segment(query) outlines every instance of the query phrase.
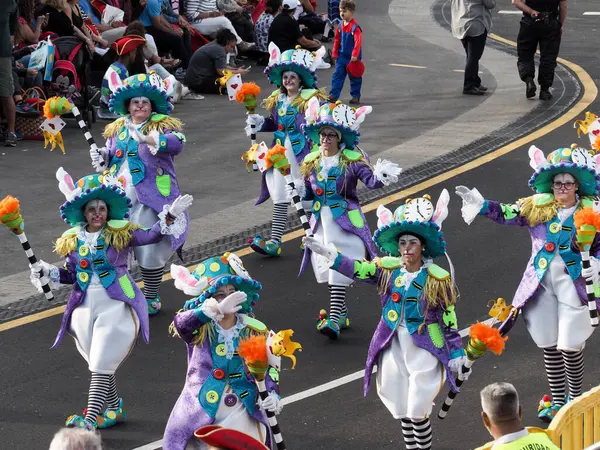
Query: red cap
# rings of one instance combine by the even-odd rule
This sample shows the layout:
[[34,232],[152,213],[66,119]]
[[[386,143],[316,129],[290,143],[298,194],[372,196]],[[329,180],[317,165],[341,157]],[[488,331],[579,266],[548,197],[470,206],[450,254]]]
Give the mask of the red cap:
[[365,71],[365,67],[363,62],[359,60],[355,61],[351,61],[347,66],[347,73],[353,77],[357,78],[362,77]]
[[218,425],[208,425],[198,429],[194,432],[194,436],[199,439],[207,445],[227,450],[269,450],[269,448],[254,438],[246,434],[236,430],[222,427]]
[[121,56],[130,52],[141,45],[145,44],[146,41],[145,38],[137,35],[132,35],[128,36],[124,36],[113,43],[111,47],[116,51],[117,55]]

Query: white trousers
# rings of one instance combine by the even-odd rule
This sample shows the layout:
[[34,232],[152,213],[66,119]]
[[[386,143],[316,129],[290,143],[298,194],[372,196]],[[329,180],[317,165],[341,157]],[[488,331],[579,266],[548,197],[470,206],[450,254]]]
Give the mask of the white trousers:
[[407,418],[415,420],[427,418],[431,415],[433,401],[443,387],[445,379],[445,370],[440,361],[430,352],[415,345],[407,328],[399,325],[397,331],[389,347],[383,351],[379,359],[378,370],[376,377],[378,396],[395,419]]
[[587,305],[582,305],[574,284],[569,274],[564,272],[565,267],[562,259],[556,254],[543,278],[537,295],[528,301],[522,309],[528,331],[538,348],[546,348],[556,346],[559,350],[574,351],[580,351],[584,348],[585,342],[591,335],[593,331],[591,324]]
[[206,36],[212,36],[220,30],[225,28],[231,31],[236,37],[237,44],[241,44],[242,40],[237,33],[231,22],[226,16],[217,17],[201,19],[200,21],[192,23],[193,26],[197,31]]
[[139,329],[139,320],[134,310],[124,302],[111,299],[101,284],[89,285],[82,304],[73,311],[69,327],[69,332],[75,340],[77,349],[88,364],[90,372],[105,374],[114,374],[117,369],[127,357],[135,344]]
[[[287,184],[283,175],[278,170],[270,169],[266,173],[265,178],[267,186],[271,199],[274,204],[283,203],[289,203],[290,201],[287,197],[286,185]],[[285,155],[289,162],[291,167],[291,174],[293,179],[295,180],[299,179],[300,175],[299,165],[298,164],[289,138],[286,134],[285,143],[286,150]]]
[[[134,247],[134,253],[139,265],[146,269],[156,269],[163,268],[173,252],[172,247],[171,236],[165,235],[159,242],[147,245]],[[151,228],[158,220],[158,214],[151,208],[140,203],[136,203],[132,208],[131,213],[131,222],[140,225],[145,228]]]
[[[366,255],[366,248],[361,238],[343,229],[336,223],[328,206],[322,206],[318,223],[313,236],[323,245],[330,243],[334,244],[339,252],[351,259],[356,260],[363,260]],[[350,286],[354,281],[334,270],[327,269],[327,263],[318,261],[324,259],[323,257],[311,251],[311,262],[317,283],[326,283],[338,285]]]

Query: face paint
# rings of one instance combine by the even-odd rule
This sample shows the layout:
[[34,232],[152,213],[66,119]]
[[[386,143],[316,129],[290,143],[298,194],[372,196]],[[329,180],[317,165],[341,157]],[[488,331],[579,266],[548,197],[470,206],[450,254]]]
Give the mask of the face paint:
[[553,178],[552,189],[556,200],[560,203],[568,207],[572,206],[576,203],[576,199],[578,186],[577,180],[569,173],[560,173]]
[[88,230],[91,232],[95,232],[103,227],[107,219],[108,209],[107,205],[104,201],[99,199],[89,201],[84,208],[84,215],[87,221],[88,225]]
[[424,247],[419,238],[413,235],[407,234],[401,236],[398,240],[398,245],[399,251],[401,255],[407,263],[412,263],[421,260],[422,252]]
[[218,288],[213,296],[217,302],[221,302],[227,297],[232,294],[236,291],[235,287],[232,285],[223,285]]

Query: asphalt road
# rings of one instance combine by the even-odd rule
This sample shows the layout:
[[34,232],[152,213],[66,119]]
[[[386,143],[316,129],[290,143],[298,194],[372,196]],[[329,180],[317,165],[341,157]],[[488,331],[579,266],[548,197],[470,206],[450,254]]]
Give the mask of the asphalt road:
[[[314,329],[319,308],[326,307],[328,299],[326,285],[316,285],[310,271],[296,279],[301,254],[298,239],[285,243],[282,258],[270,259],[251,254],[243,258],[248,271],[265,286],[255,310],[256,315],[273,329],[292,328],[304,348],[295,371],[285,371],[281,378],[283,397],[299,393],[363,369],[368,344],[381,311],[375,288],[359,284],[348,291],[348,305],[354,326],[333,343]],[[449,253],[456,268],[457,281],[461,294],[457,310],[461,329],[486,317],[488,300],[501,296],[511,299],[528,257],[530,245],[526,230],[498,226],[480,217],[468,228],[460,217],[460,200],[453,193],[455,185],[477,187],[486,198],[509,201],[531,194],[526,184],[531,172],[526,145],[504,156],[422,191],[436,199],[444,187],[451,192],[450,215],[444,224]],[[48,351],[58,327],[60,315],[1,332],[0,342],[0,378],[3,382],[0,415],[1,448],[44,449],[66,416],[81,411],[85,405],[89,373],[69,338],[56,350]],[[181,341],[167,336],[167,328],[173,316],[186,299],[169,281],[162,286],[163,312],[151,320],[151,345],[140,344],[117,374],[117,382],[129,417],[127,423],[101,433],[108,449],[131,449],[160,439],[170,411],[183,385],[186,367],[185,346]],[[400,425],[388,413],[373,391],[365,400],[362,396],[362,382],[358,380],[287,405],[280,417],[281,430],[290,449],[403,449]],[[472,377],[466,384],[445,421],[433,420],[435,449],[472,449],[489,439],[479,419],[478,392],[488,382],[504,380],[514,383],[521,395],[527,425],[539,425],[535,413],[538,401],[547,391],[541,352],[535,349],[521,321],[511,333],[505,353],[499,357],[488,355],[476,363]],[[562,56],[581,65],[596,81],[600,73],[594,54],[594,41],[588,38],[598,19],[580,19],[584,10],[593,10],[591,1],[571,4],[570,14],[574,22],[567,27]],[[547,153],[577,141],[575,130],[568,124],[534,142]],[[585,388],[592,387],[600,376],[600,357],[593,350],[599,342],[597,334],[590,339],[586,356]],[[496,32],[507,37],[515,34],[516,16],[498,16],[496,20]],[[53,172],[48,170],[49,175],[40,177],[38,191],[54,185]],[[511,9],[508,0],[501,0],[498,9]],[[366,216],[373,231],[375,224],[373,212]],[[405,200],[399,199],[388,207],[393,208]],[[598,111],[600,105],[597,101],[590,109]],[[446,392],[438,398],[436,412]]]

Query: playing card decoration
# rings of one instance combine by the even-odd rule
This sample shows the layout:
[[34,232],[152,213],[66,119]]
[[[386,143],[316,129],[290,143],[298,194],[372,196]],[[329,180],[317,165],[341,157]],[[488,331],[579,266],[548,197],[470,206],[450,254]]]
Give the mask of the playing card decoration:
[[45,142],[44,148],[51,144],[51,152],[58,146],[61,150],[64,156],[65,152],[64,142],[60,132],[64,128],[65,123],[59,116],[72,110],[72,104],[64,97],[52,97],[47,100],[44,106],[44,115],[46,119],[40,126],[43,132]]
[[236,100],[236,93],[241,89],[242,85],[242,79],[240,74],[235,74],[228,79],[226,83],[227,90],[229,101],[233,101]]
[[266,171],[269,167],[267,160],[267,154],[269,150],[267,146],[263,141],[259,144],[252,145],[250,149],[242,155],[241,159],[246,161],[246,167],[249,172],[249,164],[257,164],[258,169],[261,173]]

